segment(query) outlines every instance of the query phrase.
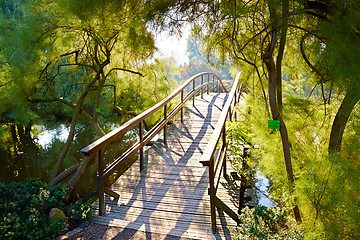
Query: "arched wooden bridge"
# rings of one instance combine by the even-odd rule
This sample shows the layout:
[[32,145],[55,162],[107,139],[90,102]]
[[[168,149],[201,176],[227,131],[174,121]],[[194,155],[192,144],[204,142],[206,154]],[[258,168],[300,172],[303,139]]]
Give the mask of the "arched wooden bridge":
[[[94,203],[95,211],[93,221],[97,223],[148,232],[155,232],[170,236],[183,237],[193,239],[231,239],[230,234],[227,226],[236,225],[238,221],[237,211],[238,193],[228,176],[231,170],[231,164],[227,164],[226,156],[227,144],[225,133],[225,122],[236,117],[234,109],[240,98],[241,88],[239,81],[239,74],[233,82],[233,86],[229,92],[225,88],[220,78],[211,73],[200,73],[189,79],[163,101],[81,150],[84,155],[91,156],[97,155],[98,161],[99,200]],[[136,129],[139,129],[139,140],[121,156],[105,167],[103,157],[108,146],[118,137]],[[160,110],[165,116],[151,130],[145,133],[143,126],[144,120],[148,117]],[[131,166],[110,186],[105,186],[104,182],[116,171],[131,162]],[[155,142],[150,141],[162,131],[163,137]],[[132,163],[130,158],[139,153],[139,160]],[[172,110],[168,111],[169,104],[176,105]],[[146,147],[150,142],[152,147]]]

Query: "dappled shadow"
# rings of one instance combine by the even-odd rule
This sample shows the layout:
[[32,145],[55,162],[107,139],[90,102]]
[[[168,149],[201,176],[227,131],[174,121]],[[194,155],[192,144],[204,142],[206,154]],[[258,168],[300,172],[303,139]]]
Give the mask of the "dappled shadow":
[[[201,166],[188,165],[190,159],[198,154],[202,155],[204,148],[199,143],[207,142],[205,138],[207,131],[214,129],[211,121],[204,120],[211,119],[213,112],[213,106],[216,100],[221,95],[217,95],[208,102],[207,112],[205,116],[201,114],[201,109],[194,108],[191,113],[201,117],[204,121],[197,133],[191,133],[190,128],[192,123],[186,124],[181,123],[170,126],[169,131],[174,134],[173,143],[165,145],[160,141],[153,145],[149,150],[145,152],[145,168],[141,173],[132,171],[129,176],[120,177],[115,185],[122,187],[133,190],[130,198],[126,203],[119,206],[107,206],[107,218],[123,220],[126,224],[125,229],[132,229],[133,231],[126,230],[129,238],[135,236],[137,229],[148,233],[147,239],[151,239],[151,232],[165,223],[170,227],[165,239],[176,239],[181,236],[189,229],[190,225],[199,223],[199,227],[206,231],[211,230],[210,219],[209,221],[210,212],[209,208],[203,204],[203,196],[207,196],[208,178],[208,169]],[[166,210],[167,203],[161,201],[170,196],[181,203],[182,209],[177,209],[171,203]],[[152,176],[153,172],[161,172],[161,179],[157,179]],[[119,239],[123,231],[121,231],[112,239]],[[222,223],[223,232],[226,232],[226,221]],[[157,158],[149,155],[149,152],[158,156]],[[151,184],[146,180],[151,175]],[[181,140],[183,138],[188,140],[187,144]],[[142,202],[142,206],[137,205],[140,199]],[[123,180],[129,183],[121,183]],[[208,101],[202,98],[201,101]],[[197,162],[201,159],[197,158]]]

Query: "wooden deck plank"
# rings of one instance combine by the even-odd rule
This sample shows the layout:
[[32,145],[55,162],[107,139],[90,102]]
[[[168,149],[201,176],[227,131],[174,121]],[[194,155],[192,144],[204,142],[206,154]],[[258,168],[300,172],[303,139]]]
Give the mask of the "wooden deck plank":
[[[138,160],[109,188],[120,194],[120,198],[114,201],[108,196],[105,197],[105,216],[94,216],[93,221],[111,226],[118,226],[138,230],[156,232],[173,236],[184,237],[195,239],[230,239],[230,233],[225,225],[233,226],[237,224],[225,214],[221,213],[217,219],[219,230],[215,235],[211,230],[210,199],[208,192],[209,175],[207,167],[203,167],[199,160],[205,149],[219,118],[227,96],[226,94],[204,95],[204,99],[197,97],[195,101],[195,108],[190,106],[186,109],[183,123],[178,118],[173,120],[169,126],[166,145],[160,139],[145,151],[144,157],[145,169],[140,172]],[[235,209],[238,195],[238,190],[231,189],[231,184],[225,183],[219,185],[217,196],[230,206]],[[98,211],[98,200],[93,205],[96,215]]]
[[[157,221],[148,220],[143,221],[142,222],[140,218],[139,221],[131,222],[114,218],[102,217],[93,217],[93,221],[99,224],[102,224],[110,226],[120,226],[136,230],[147,232],[151,231],[152,232],[170,236],[190,238],[191,239],[197,239],[201,240],[206,239],[220,239],[224,236],[223,232],[226,232],[226,235],[229,235],[227,228],[219,228],[220,231],[214,235],[209,229],[211,229],[210,224],[205,225],[195,224],[185,225],[178,221],[174,222],[169,221],[166,225],[162,222],[158,223]],[[218,225],[222,224],[219,220]]]
[[[210,205],[209,198],[198,199],[194,198],[186,198],[178,197],[178,198],[171,196],[154,196],[148,197],[150,196],[140,194],[133,196],[129,194],[126,195],[122,194],[120,198],[117,200],[112,201],[108,200],[107,205],[111,207],[116,207],[123,206],[127,207],[148,208],[155,210],[155,209],[176,211],[179,209],[187,209],[187,212],[191,212],[195,213],[201,211],[202,214],[210,215],[209,214]],[[223,201],[229,205],[233,204],[228,200]],[[97,209],[98,207],[98,202],[94,203],[94,208]]]

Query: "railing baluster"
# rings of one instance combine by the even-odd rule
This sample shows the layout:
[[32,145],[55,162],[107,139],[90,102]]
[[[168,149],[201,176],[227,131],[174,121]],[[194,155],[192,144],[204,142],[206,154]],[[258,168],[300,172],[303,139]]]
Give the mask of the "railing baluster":
[[[181,107],[181,121],[183,124],[183,107]],[[183,89],[181,92],[181,103],[183,103]]]
[[214,160],[214,156],[212,155],[210,160],[209,167],[209,185],[210,185],[209,189],[210,201],[211,219],[212,231],[215,232],[216,228],[216,221],[215,202],[215,198],[214,179],[214,164],[215,166]]
[[[140,170],[141,172],[144,168],[144,162],[143,147],[141,147],[139,151],[140,151]],[[139,137],[140,145],[143,141],[143,120],[141,120],[139,126]]]
[[196,97],[195,90],[195,80],[197,79],[194,79],[193,82],[193,93],[194,91],[193,100],[193,105],[195,108],[195,95]]
[[[201,97],[203,100],[203,88],[201,88]],[[201,77],[201,85],[203,85],[203,74]]]
[[[139,151],[140,156],[140,169],[144,170],[144,153],[143,146],[150,141],[148,131],[146,136],[144,133],[144,120],[164,107],[164,119],[158,122],[157,127],[150,130],[151,134],[150,133],[151,139],[155,134],[159,134],[162,129],[164,130],[164,145],[167,141],[167,121],[181,110],[181,120],[183,123],[184,113],[183,105],[181,108],[177,107],[168,114],[167,104],[179,94],[181,94],[181,104],[184,104],[184,101],[190,101],[191,87],[191,81],[193,82],[192,90],[194,94],[193,97],[193,105],[195,105],[195,96],[196,84],[195,79],[201,76],[201,86],[206,82],[204,75],[207,74],[207,85],[206,90],[201,88],[201,96],[203,99],[203,93],[206,91],[208,95],[212,85],[214,91],[215,87],[214,80],[214,75],[210,73],[205,73],[196,75],[185,82],[175,91],[165,99],[146,111],[132,119],[122,126],[97,140],[81,150],[82,153],[87,156],[93,156],[97,154],[98,162],[98,183],[99,209],[99,215],[104,215],[106,211],[105,206],[105,193],[117,198],[118,194],[107,188],[104,183],[107,181],[108,177],[116,171],[120,167],[129,162],[130,157],[134,155]],[[136,143],[121,156],[105,168],[104,159],[105,150],[109,144],[118,137],[124,135],[128,131],[137,126],[139,124],[139,140],[140,144]],[[217,199],[215,194],[216,190],[214,187],[214,165],[212,165],[212,170],[210,170],[212,178],[211,188],[208,190],[212,200],[212,225],[214,229],[216,225],[215,207]],[[213,81],[211,84],[210,75],[213,75]],[[216,79],[221,82],[221,79]]]
[[99,215],[102,216],[105,212],[105,208],[104,189],[104,184],[103,180],[104,166],[103,153],[102,149],[99,149],[97,155],[98,153],[98,182],[99,200]]
[[212,76],[213,86],[212,90],[215,94],[215,84],[214,75]]
[[[205,151],[201,158],[200,162],[205,166],[209,166],[209,187],[208,192],[210,196],[211,224],[214,232],[216,231],[216,208],[219,208],[224,211],[234,220],[239,224],[240,222],[236,213],[233,211],[216,196],[216,192],[215,179],[218,174],[219,176],[219,181],[221,176],[221,170],[223,170],[223,177],[227,179],[226,158],[226,151],[227,147],[226,136],[226,122],[231,117],[233,113],[230,109],[235,109],[234,102],[234,96],[237,89],[240,73],[236,76],[234,84],[229,94],[229,97],[226,102],[219,119],[218,124],[213,133],[209,141],[208,146]],[[217,146],[220,140],[223,142],[222,146],[218,153],[220,157],[217,159],[214,158],[216,151]],[[222,89],[218,85],[212,84],[212,85],[221,90]],[[209,81],[209,74],[208,76],[208,83]],[[222,80],[217,78],[220,82]],[[219,166],[220,168],[216,167],[214,166]],[[218,183],[216,181],[216,186]]]
[[208,74],[208,79],[207,80],[208,84],[207,89],[207,94],[209,94],[209,86],[210,88],[209,82],[210,74]]
[[233,110],[234,112],[233,116],[234,114],[234,121],[237,121],[236,104],[237,106],[237,91],[235,91],[234,96],[234,105]]
[[[167,124],[165,124],[164,127],[164,137],[163,141],[164,139],[164,144],[166,144],[167,140]],[[167,117],[167,104],[165,104],[164,107],[164,121],[166,121]]]
[[223,162],[223,177],[226,178],[227,178],[226,161],[226,124],[224,124],[224,126],[222,130],[222,135],[223,147],[221,151],[225,152],[224,153]]

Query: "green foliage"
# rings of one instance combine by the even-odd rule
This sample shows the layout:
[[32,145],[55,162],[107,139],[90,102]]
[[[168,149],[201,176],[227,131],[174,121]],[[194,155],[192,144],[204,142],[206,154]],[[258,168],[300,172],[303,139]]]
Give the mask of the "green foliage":
[[281,208],[269,208],[261,206],[257,206],[251,209],[248,207],[243,208],[240,216],[241,224],[236,230],[234,239],[242,240],[253,239],[285,239],[292,240],[299,239],[304,239],[304,233],[298,229],[294,222],[289,219],[285,210]]
[[[252,144],[258,147],[252,150],[254,165],[269,178],[272,185],[271,196],[290,208],[297,203],[303,218],[303,225],[309,239],[334,239],[338,238],[359,239],[359,229],[356,225],[359,221],[359,136],[359,107],[353,109],[352,102],[339,108],[340,104],[344,99],[344,92],[352,93],[351,98],[358,101],[360,81],[359,53],[359,19],[360,8],[357,0],[334,1],[235,1],[224,0],[220,1],[196,2],[178,1],[169,12],[181,12],[184,16],[191,14],[196,16],[194,32],[204,40],[205,52],[210,56],[215,55],[224,60],[230,58],[237,69],[241,70],[243,82],[253,93],[246,98],[247,109],[244,109],[245,121],[252,136]],[[278,36],[272,57],[275,62],[277,80],[275,88],[278,92],[277,101],[284,103],[280,114],[286,125],[289,134],[291,160],[295,179],[295,184],[289,184],[285,168],[282,144],[279,131],[267,129],[267,120],[272,119],[269,109],[267,91],[268,73],[263,60],[265,49],[270,39],[270,29],[275,30]],[[336,155],[329,154],[329,134],[334,128],[336,137],[341,136],[344,128],[343,145]],[[333,120],[337,112],[342,115],[337,120]],[[352,117],[347,121],[347,114],[352,112]],[[238,154],[239,150],[234,149],[234,153]],[[193,13],[202,12],[198,16]],[[273,111],[276,104],[272,103]]]
[[[52,160],[57,162],[53,178],[72,162],[78,163],[79,154],[70,154],[89,144],[93,140],[93,136],[80,146],[75,143],[76,135],[90,125],[97,138],[102,136],[110,130],[109,126],[116,126],[137,115],[164,98],[176,84],[170,76],[172,70],[171,61],[150,61],[156,49],[153,35],[145,18],[147,10],[146,5],[141,1],[126,0],[118,1],[88,1],[70,0],[48,1],[24,0],[22,1],[5,1],[1,2],[0,20],[0,59],[0,96],[8,96],[0,98],[0,124],[9,122],[28,127],[32,125],[41,125],[48,129],[55,129],[62,125],[70,129],[67,140],[68,145],[58,141],[53,142]],[[160,117],[160,113],[152,119],[147,119],[146,125],[150,126]]]
[[[280,138],[279,131],[267,129],[267,116],[264,103],[250,94],[245,97],[245,101],[241,110],[244,115],[251,138],[251,143],[258,147],[251,150],[252,154],[251,160],[256,168],[270,179],[271,185],[271,197],[290,208],[297,202],[300,209],[303,222],[302,227],[306,234],[305,239],[334,239],[340,236],[350,239],[358,239],[360,232],[357,224],[360,220],[358,209],[359,193],[360,189],[359,160],[360,140],[358,136],[359,122],[359,105],[355,110],[350,119],[345,133],[343,151],[339,154],[333,156],[328,154],[328,148],[329,134],[334,116],[340,101],[333,99],[333,105],[326,105],[326,112],[321,100],[321,95],[316,94],[309,98],[303,98],[303,91],[289,91],[284,102],[284,112],[283,117],[288,129],[295,179],[295,190],[290,194],[288,189],[292,189],[287,180]],[[298,87],[296,80],[293,80],[294,85],[286,87],[289,89]],[[240,133],[244,130],[238,129]]]
[[241,122],[234,121],[232,122],[226,122],[226,128],[230,143],[234,143],[234,145],[240,145],[245,143],[251,143],[252,139],[252,135],[249,133],[250,129],[246,125]]
[[90,205],[79,202],[68,206],[65,203],[68,197],[66,188],[57,185],[48,189],[46,184],[34,179],[30,179],[24,183],[18,183],[14,182],[6,185],[0,182],[0,235],[8,239],[53,239],[62,232],[67,229],[67,225],[66,220],[62,218],[58,218],[54,220],[50,219],[49,214],[50,210],[55,207],[63,210],[68,218],[78,221],[88,219],[91,215],[91,209]]
[[204,47],[205,41],[201,37],[197,36],[195,37],[191,37],[187,42],[187,48],[186,52],[188,56],[189,60],[189,64],[184,64],[180,73],[180,79],[184,80],[189,78],[194,75],[201,72],[212,72],[216,74],[223,79],[231,79],[231,75],[229,71],[229,67],[230,65],[229,61],[223,61],[214,55],[208,56],[204,52]]
[[249,158],[243,158],[243,151],[244,147],[250,147],[249,145],[252,141],[252,137],[250,133],[250,129],[246,125],[241,122],[237,122],[233,121],[234,122],[226,122],[226,134],[227,140],[229,144],[228,146],[229,156],[233,165],[237,171],[239,175],[241,174],[246,176],[250,173],[243,168],[243,161],[246,161],[247,166],[252,165],[249,160]]
[[358,224],[360,220],[358,205],[360,185],[359,182],[359,165],[355,163],[351,157],[346,158],[339,155],[331,157],[325,156],[316,158],[314,162],[310,162],[299,178],[297,189],[297,197],[300,204],[307,230],[309,239],[316,239],[322,236],[326,239],[334,239],[343,236],[343,239],[358,239],[360,235]]
[[[138,113],[144,106],[144,101],[154,99],[154,95],[145,94],[144,88],[133,82],[143,82],[148,84],[146,89],[161,95],[173,86],[169,81],[163,81],[163,73],[157,71],[155,64],[149,63],[148,59],[152,57],[155,50],[154,37],[143,18],[146,11],[139,1],[91,1],[66,0],[56,1],[40,1],[26,0],[22,1],[8,1],[2,2],[3,10],[0,15],[5,20],[0,22],[0,27],[3,31],[0,35],[0,55],[1,65],[0,86],[1,95],[9,96],[1,101],[0,110],[2,114],[1,122],[9,121],[19,123],[25,126],[32,123],[48,125],[71,122],[74,109],[70,105],[80,104],[87,117],[80,119],[84,124],[94,120],[102,128],[104,123],[116,119],[113,105]],[[122,101],[120,106],[117,99],[126,98],[132,89],[138,97],[136,101]],[[147,80],[153,71],[158,76],[157,86]],[[128,74],[127,70],[144,73],[146,81],[134,74]],[[116,91],[124,86],[129,86],[128,91]],[[95,107],[102,110],[101,114],[93,113]],[[129,114],[125,111],[120,114],[122,118],[126,118]]]

